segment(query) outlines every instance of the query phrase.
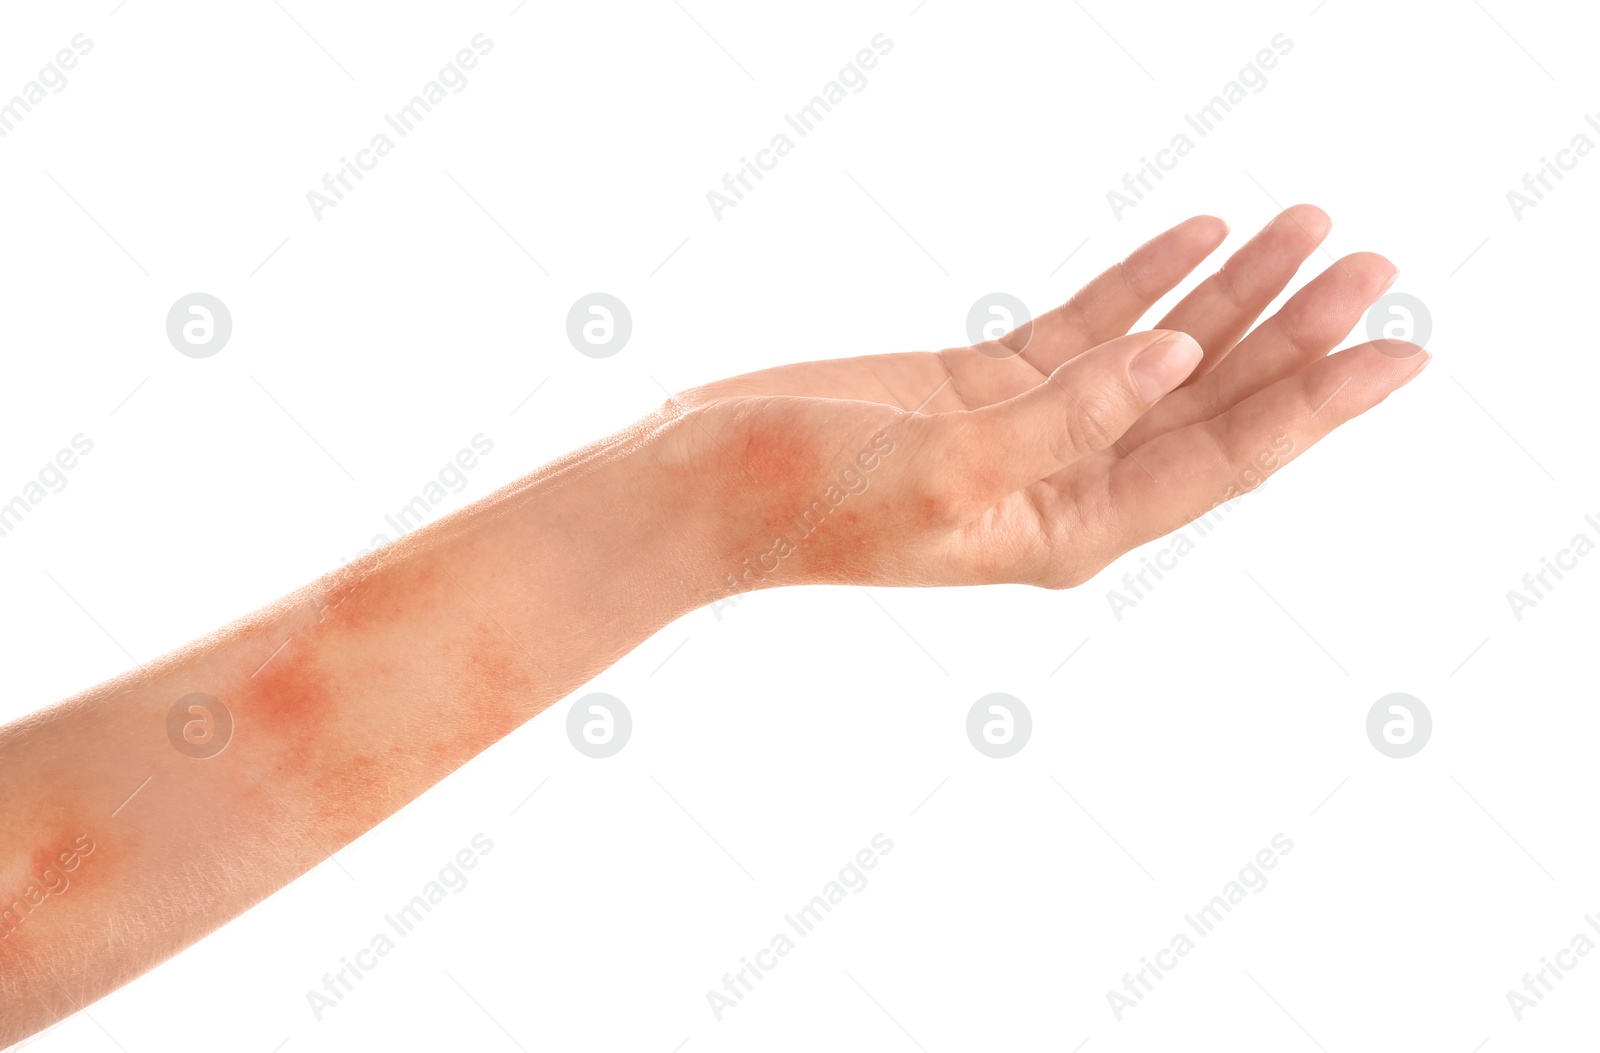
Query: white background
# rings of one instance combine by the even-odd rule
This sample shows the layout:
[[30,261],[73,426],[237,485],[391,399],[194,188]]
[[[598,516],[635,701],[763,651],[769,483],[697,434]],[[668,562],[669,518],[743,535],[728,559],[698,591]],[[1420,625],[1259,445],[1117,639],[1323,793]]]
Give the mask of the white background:
[[[1593,1040],[1600,954],[1586,960],[1519,1024],[1505,996],[1598,912],[1592,656],[1600,557],[1586,561],[1518,622],[1505,595],[1600,512],[1594,450],[1593,238],[1600,160],[1586,158],[1520,220],[1505,197],[1600,110],[1592,16],[1567,3],[1334,1],[1286,3],[728,3],[327,5],[102,0],[97,6],[11,5],[0,30],[0,96],[9,96],[81,31],[94,49],[0,144],[4,409],[0,417],[0,499],[8,499],[80,431],[95,448],[0,546],[8,720],[156,656],[348,560],[478,432],[495,445],[440,515],[649,410],[671,389],[792,360],[963,344],[966,308],[998,288],[1043,311],[1156,231],[1199,211],[1225,216],[1233,249],[1284,204],[1318,202],[1336,224],[1303,278],[1351,250],[1382,251],[1432,312],[1434,364],[1417,381],[1274,478],[1119,622],[1105,597],[1139,551],[1076,591],[780,589],[676,622],[594,683],[630,706],[634,739],[611,760],[581,757],[565,737],[566,699],[367,836],[238,921],[37,1040],[36,1050],[591,1049],[1172,1049],[1555,1049]],[[495,847],[454,894],[319,1023],[305,998],[480,831]],[[705,998],[880,831],[895,847],[854,894],[719,1023]],[[1105,998],[1280,831],[1295,847],[1248,900],[1119,1023]],[[315,219],[305,196],[479,32],[494,50],[340,205]],[[717,220],[705,197],[880,32],[894,50],[743,202]],[[1294,48],[1145,201],[1116,219],[1105,195],[1282,32]],[[626,301],[635,329],[622,354],[595,361],[566,342],[568,306],[595,289]],[[967,709],[994,690],[1026,701],[1034,737],[1014,759],[988,760],[966,741]],[[168,307],[198,289],[226,301],[235,331],[215,358],[181,357],[164,334]],[[1366,740],[1367,709],[1394,690],[1423,699],[1436,727],[1420,755],[1393,761]]]

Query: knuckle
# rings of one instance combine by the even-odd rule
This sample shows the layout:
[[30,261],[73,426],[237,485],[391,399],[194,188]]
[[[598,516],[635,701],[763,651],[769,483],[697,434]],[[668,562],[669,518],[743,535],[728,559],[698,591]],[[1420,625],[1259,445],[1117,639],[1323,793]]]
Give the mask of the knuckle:
[[1236,273],[1237,266],[1230,260],[1222,265],[1214,275],[1215,283],[1214,287],[1222,299],[1235,311],[1243,312],[1250,310],[1240,294]]
[[1119,276],[1128,290],[1135,296],[1141,299],[1147,299],[1147,283],[1134,265],[1132,256],[1124,259],[1117,264],[1117,268]]

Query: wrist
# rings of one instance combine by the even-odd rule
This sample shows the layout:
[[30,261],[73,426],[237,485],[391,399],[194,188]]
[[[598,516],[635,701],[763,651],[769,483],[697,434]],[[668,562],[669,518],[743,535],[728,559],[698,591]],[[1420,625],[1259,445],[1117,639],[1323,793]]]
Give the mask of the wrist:
[[436,558],[453,568],[464,590],[483,597],[482,606],[537,663],[540,686],[534,712],[579,687],[671,621],[714,599],[719,583],[716,555],[723,530],[715,509],[702,499],[706,467],[698,441],[684,441],[685,430],[696,426],[684,416],[657,413],[623,431],[542,468],[462,512],[467,529],[443,542]]

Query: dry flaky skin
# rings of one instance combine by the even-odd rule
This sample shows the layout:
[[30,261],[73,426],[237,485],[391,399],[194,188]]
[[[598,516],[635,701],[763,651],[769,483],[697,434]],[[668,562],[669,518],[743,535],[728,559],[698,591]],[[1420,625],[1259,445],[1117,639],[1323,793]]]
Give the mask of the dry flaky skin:
[[[762,371],[689,391],[641,421],[162,660],[0,730],[0,1045],[19,1039],[113,990],[287,884],[685,612],[751,589],[798,583],[929,585],[1019,582],[1060,588],[1085,581],[1113,558],[1239,494],[1410,379],[1428,360],[1414,347],[1363,345],[1327,356],[1394,276],[1381,256],[1350,255],[1306,285],[1271,320],[1250,328],[1328,231],[1326,216],[1298,205],[1271,223],[1148,333],[1123,334],[1223,240],[1221,221],[1199,216],[1160,236],[1026,329],[985,347],[815,362]],[[183,753],[169,736],[169,713],[194,692],[218,698],[234,721],[225,749],[203,760]]]

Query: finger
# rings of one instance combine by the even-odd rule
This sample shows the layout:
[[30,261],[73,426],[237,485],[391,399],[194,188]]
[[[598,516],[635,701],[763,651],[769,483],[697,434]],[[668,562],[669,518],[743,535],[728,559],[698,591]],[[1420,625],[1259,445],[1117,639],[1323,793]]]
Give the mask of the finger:
[[1007,401],[959,415],[954,443],[970,460],[982,460],[985,470],[973,476],[986,480],[992,496],[1000,496],[1037,481],[1090,454],[1107,448],[1150,406],[1182,382],[1202,357],[1200,348],[1187,334],[1156,330],[1117,338],[1078,356],[1054,371],[1046,381]]
[[1358,323],[1363,313],[1393,281],[1397,270],[1385,257],[1371,253],[1358,253],[1343,258],[1295,294],[1281,310],[1242,341],[1212,373],[1175,391],[1162,405],[1135,423],[1121,443],[1121,449],[1135,450],[1160,435],[1218,416],[1244,399],[1278,381],[1298,373],[1333,349]]
[[1219,270],[1189,293],[1158,323],[1157,328],[1182,330],[1193,336],[1205,350],[1205,357],[1187,383],[1192,385],[1209,372],[1233,349],[1259,316],[1286,287],[1302,263],[1323,242],[1332,224],[1326,213],[1314,206],[1303,204],[1284,210],[1225,262]]
[[1126,259],[1099,275],[1064,304],[1009,333],[999,341],[1046,375],[1077,354],[1126,333],[1149,309],[1220,245],[1227,233],[1226,223],[1213,216],[1197,216],[1184,221],[1134,250]]
[[1166,534],[1251,490],[1340,425],[1372,408],[1424,369],[1431,356],[1417,347],[1406,357],[1396,357],[1399,343],[1362,344],[1331,355],[1247,398],[1225,414],[1161,436],[1137,451],[1138,464],[1131,458],[1115,461],[1105,479],[1100,501],[1084,519],[1105,532],[1102,542],[1111,557]]

